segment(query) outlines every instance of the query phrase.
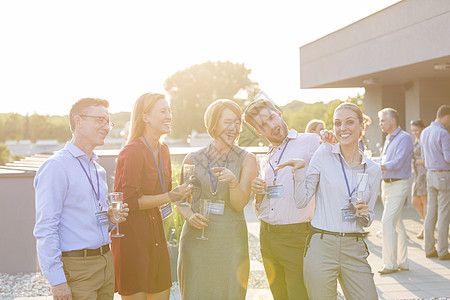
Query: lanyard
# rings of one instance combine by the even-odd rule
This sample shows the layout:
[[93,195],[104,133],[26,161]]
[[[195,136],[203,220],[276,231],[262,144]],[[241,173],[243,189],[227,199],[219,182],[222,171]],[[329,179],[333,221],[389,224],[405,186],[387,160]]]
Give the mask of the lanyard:
[[[277,175],[278,171],[275,171],[275,169],[270,162],[270,157],[268,161],[268,162],[273,171],[274,174],[273,185],[277,185],[276,184]],[[289,138],[286,143],[280,155],[276,165],[277,167],[280,163],[285,150],[290,140]]]
[[[211,171],[210,162],[210,151],[211,145],[210,143],[208,150],[207,156],[208,160],[208,169],[212,190],[211,192],[214,198],[216,198],[218,186],[218,179],[216,176],[215,181],[214,183],[213,178],[213,176]],[[228,160],[230,154],[233,148],[233,145],[232,145],[227,155],[224,163],[222,167],[226,167],[225,166]]]
[[100,202],[100,196],[99,181],[98,172],[96,167],[95,166],[95,162],[94,165],[96,171],[97,187],[97,192],[95,189],[91,178],[88,174],[85,168],[79,159],[77,157],[77,161],[78,161],[86,176],[89,182],[96,197],[97,198],[100,209],[101,212],[102,210],[102,206]]
[[160,161],[161,173],[158,167],[157,161],[155,156],[145,137],[146,136],[142,136],[147,146],[150,150],[154,160],[156,167],[158,173],[159,179],[163,193],[165,193],[165,181],[163,165],[162,158],[161,154],[160,149],[159,143],[157,143],[159,154]]
[[[348,180],[345,172],[344,167],[340,153],[339,155],[340,163],[342,168],[342,172],[343,172],[346,183],[347,188],[349,197],[349,202],[350,204],[352,195],[359,186],[362,180],[362,177],[361,180],[351,192],[350,191]],[[366,164],[364,164],[364,174],[366,169]]]

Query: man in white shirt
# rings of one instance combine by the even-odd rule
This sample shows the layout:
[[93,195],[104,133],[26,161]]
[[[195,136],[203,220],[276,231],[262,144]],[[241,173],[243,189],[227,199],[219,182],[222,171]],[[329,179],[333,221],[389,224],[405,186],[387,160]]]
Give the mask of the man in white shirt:
[[314,201],[312,201],[303,209],[296,209],[294,198],[294,183],[291,168],[285,168],[275,171],[276,167],[280,164],[291,159],[302,159],[308,164],[312,156],[320,144],[320,137],[316,134],[299,134],[293,129],[289,131],[286,122],[282,119],[281,114],[270,101],[259,99],[249,104],[244,113],[244,120],[270,142],[269,150],[265,158],[265,179],[257,178],[252,182],[252,189],[255,194],[254,209],[261,223],[260,236],[260,247],[266,273],[274,299],[308,299],[307,293],[303,280],[303,255],[306,239],[309,232],[310,224],[314,211]]

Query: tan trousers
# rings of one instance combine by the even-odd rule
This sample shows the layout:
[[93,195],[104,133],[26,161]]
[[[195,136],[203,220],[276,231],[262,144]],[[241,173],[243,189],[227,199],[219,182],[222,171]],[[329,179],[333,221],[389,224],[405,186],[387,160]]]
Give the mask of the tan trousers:
[[347,300],[358,300],[363,299],[367,300],[378,299],[376,289],[373,278],[373,274],[367,260],[369,253],[363,238],[349,237],[339,237],[317,233],[312,236],[304,261],[304,280],[310,300],[326,300],[337,299],[337,279],[338,279]]
[[66,278],[72,293],[72,299],[80,300],[84,299],[89,300],[94,299],[109,300],[113,299],[115,286],[114,278],[113,259],[111,251],[103,255],[84,257],[61,257]]

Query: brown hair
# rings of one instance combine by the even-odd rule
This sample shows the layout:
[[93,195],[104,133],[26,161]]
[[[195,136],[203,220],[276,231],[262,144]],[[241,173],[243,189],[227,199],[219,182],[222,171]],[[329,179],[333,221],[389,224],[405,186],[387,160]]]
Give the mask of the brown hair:
[[360,138],[364,135],[365,130],[367,126],[366,125],[366,120],[361,110],[356,104],[350,102],[346,102],[341,104],[335,109],[334,114],[339,110],[344,109],[348,109],[356,113],[357,117],[357,118],[359,121],[363,126],[363,130],[361,131]]
[[445,116],[450,114],[450,105],[441,105],[438,110],[436,116],[436,118],[440,119],[441,118],[445,117]]
[[129,134],[128,138],[127,143],[136,138],[144,134],[145,125],[142,118],[142,115],[147,113],[151,111],[156,102],[161,99],[165,99],[165,96],[163,94],[151,93],[145,93],[138,98],[135,103],[131,118]]
[[309,121],[305,129],[305,133],[311,133],[316,130],[317,126],[320,124],[322,124],[325,129],[326,125],[324,121],[322,120],[314,119],[310,121]]
[[259,99],[251,102],[247,107],[244,112],[244,120],[253,127],[257,128],[257,122],[258,115],[261,111],[265,109],[267,110],[271,110],[278,113],[278,109],[274,106],[274,104],[268,100],[263,99]]
[[221,116],[223,111],[227,108],[231,110],[239,119],[241,122],[241,116],[242,112],[238,104],[232,100],[226,99],[218,99],[210,104],[206,110],[204,117],[204,123],[207,130],[209,134],[212,138],[216,138],[215,137],[214,131]]
[[90,106],[103,106],[108,109],[110,103],[106,100],[101,99],[97,98],[82,98],[74,103],[70,111],[69,118],[71,131],[74,132],[76,126],[75,124],[74,117],[78,115],[83,114],[86,108]]

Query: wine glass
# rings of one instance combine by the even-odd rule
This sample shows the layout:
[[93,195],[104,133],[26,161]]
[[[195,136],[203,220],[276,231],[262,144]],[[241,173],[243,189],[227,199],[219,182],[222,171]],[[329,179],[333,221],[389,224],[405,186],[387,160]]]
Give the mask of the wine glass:
[[[208,218],[209,214],[210,204],[210,200],[208,199],[200,199],[199,206],[199,213],[205,217],[206,218]],[[202,240],[207,240],[209,239],[204,236],[204,226],[202,229],[202,233],[201,237],[197,237],[197,239]]]
[[[355,194],[357,201],[357,202],[361,201],[366,190],[368,185],[368,174],[359,172],[356,177],[356,184]],[[360,222],[361,225],[366,226],[368,225],[369,220],[366,216],[361,216],[356,212],[356,208],[355,210],[355,215],[356,219]]]
[[[192,187],[191,181],[195,171],[195,165],[188,164],[184,164],[183,167],[183,183],[185,183],[189,182],[189,187]],[[189,197],[186,197],[183,202],[178,203],[179,206],[189,206],[190,204],[188,200],[189,200]]]
[[[262,179],[263,180],[265,179],[266,169],[266,163],[267,163],[265,154],[257,154],[256,157],[257,161],[258,173],[258,178]],[[263,192],[259,194],[265,194],[265,192]]]
[[[122,209],[123,203],[123,193],[121,192],[111,192],[113,193],[109,193],[111,208],[112,206],[112,211],[114,220],[117,222],[120,220],[120,210]],[[117,223],[116,226],[116,232],[115,234],[111,234],[112,237],[123,237],[124,235],[119,232],[119,223]]]

